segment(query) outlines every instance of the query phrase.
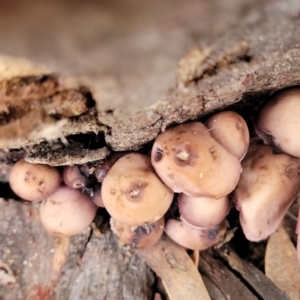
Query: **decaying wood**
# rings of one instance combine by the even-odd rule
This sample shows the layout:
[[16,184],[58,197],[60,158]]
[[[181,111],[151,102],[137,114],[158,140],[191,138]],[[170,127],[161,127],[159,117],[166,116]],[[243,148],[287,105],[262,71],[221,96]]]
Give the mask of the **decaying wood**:
[[[7,175],[12,164],[19,158],[24,157],[31,162],[55,165],[80,164],[104,159],[110,151],[137,150],[153,140],[159,132],[171,125],[203,117],[213,111],[234,105],[250,122],[258,105],[277,90],[300,84],[300,64],[299,47],[300,25],[298,0],[282,0],[250,1],[246,0],[202,1],[197,0],[179,1],[163,0],[149,6],[140,1],[128,0],[125,5],[115,0],[105,5],[87,1],[72,3],[68,1],[38,1],[30,0],[26,6],[0,3],[0,52],[30,59],[0,56],[0,169],[1,181],[7,181]],[[135,254],[131,256],[120,248],[110,232],[99,236],[94,229],[72,238],[69,245],[67,241],[56,241],[47,235],[39,223],[35,207],[22,202],[6,201],[0,199],[0,210],[0,299],[151,299],[154,274]],[[203,256],[201,270],[225,297],[236,295],[236,299],[256,299],[235,275],[216,260]],[[261,298],[266,299],[264,276],[248,265],[246,274],[236,270]],[[77,141],[80,135],[96,140],[97,146],[91,149],[87,143]],[[282,292],[271,287],[273,299],[286,299]],[[221,283],[225,274],[237,285],[233,292],[232,285]],[[157,260],[152,267],[164,278]],[[257,275],[263,282],[250,281]],[[182,299],[186,299],[187,291],[182,291]],[[74,112],[73,102],[79,104]],[[140,251],[151,257],[151,252]]]
[[282,225],[281,225],[276,232],[272,234],[268,241],[265,257],[265,270],[266,276],[270,279],[282,290],[289,296],[291,300],[295,300],[300,298],[300,273],[299,266],[297,260],[297,255],[295,247],[291,241],[290,238]]
[[217,286],[224,299],[240,300],[238,299],[252,300],[257,299],[257,297],[245,286],[243,282],[220,261],[214,258],[210,253],[206,252],[202,252],[200,258],[199,264],[199,268],[200,272],[206,276],[215,286]]
[[259,297],[265,300],[276,300],[274,299],[283,300],[288,300],[289,298],[286,293],[282,291],[268,278],[258,269],[250,263],[246,261],[241,259],[235,252],[228,249],[228,251],[219,252],[226,260],[231,268],[235,271],[240,274],[243,279],[255,292]]
[[170,300],[193,299],[198,299],[207,300],[211,299],[204,286],[203,282],[196,266],[186,252],[184,248],[176,244],[166,236],[163,236],[156,244],[151,247],[137,250],[138,255],[145,260],[150,267],[154,270],[161,279],[170,299]]
[[134,254],[130,255],[123,249],[119,247],[117,240],[109,230],[104,234],[99,234],[90,228],[83,233],[70,239],[55,239],[48,234],[40,223],[38,213],[38,203],[33,204],[11,200],[7,201],[0,199],[0,218],[1,222],[0,231],[1,246],[0,251],[0,299],[10,300],[39,299],[117,299],[121,294],[123,299],[149,299],[152,295],[151,287],[154,282],[154,277],[148,266]]

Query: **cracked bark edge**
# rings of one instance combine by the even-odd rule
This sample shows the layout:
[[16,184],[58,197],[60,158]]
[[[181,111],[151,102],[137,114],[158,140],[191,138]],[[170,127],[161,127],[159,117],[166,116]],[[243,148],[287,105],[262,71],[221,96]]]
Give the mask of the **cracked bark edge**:
[[208,293],[196,266],[186,252],[184,248],[176,244],[165,235],[155,244],[151,247],[137,250],[138,255],[147,262],[147,263],[161,279],[170,299],[171,300],[194,299],[209,300],[211,299]]

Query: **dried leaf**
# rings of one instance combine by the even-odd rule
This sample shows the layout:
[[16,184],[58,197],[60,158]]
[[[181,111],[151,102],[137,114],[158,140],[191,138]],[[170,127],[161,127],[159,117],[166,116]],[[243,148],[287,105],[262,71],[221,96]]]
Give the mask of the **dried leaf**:
[[297,257],[296,250],[288,235],[283,227],[284,226],[280,226],[276,232],[272,234],[268,242],[265,257],[265,270],[266,276],[272,280],[281,290],[285,291],[288,296],[293,300],[300,299],[300,272],[297,261]]
[[137,250],[137,254],[146,261],[149,266],[161,277],[164,286],[169,296],[170,300],[195,299],[207,300],[211,299],[207,291],[197,268],[186,252],[184,248],[176,244],[166,236],[163,236],[156,244],[151,247]]

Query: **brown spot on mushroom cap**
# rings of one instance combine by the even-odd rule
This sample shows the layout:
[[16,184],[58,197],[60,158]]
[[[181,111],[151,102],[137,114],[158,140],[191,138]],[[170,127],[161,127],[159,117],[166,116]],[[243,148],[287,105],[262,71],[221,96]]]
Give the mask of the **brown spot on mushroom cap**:
[[116,234],[123,243],[132,245],[134,247],[138,248],[142,248],[149,247],[153,245],[159,240],[163,233],[164,229],[164,223],[165,225],[164,216],[162,218],[155,222],[151,224],[147,224],[142,226],[134,226],[123,224],[119,222],[112,218],[110,220],[111,227],[112,231]]
[[40,210],[40,217],[42,223],[48,232],[56,236],[71,236],[83,232],[92,222],[96,214],[97,207],[86,194],[82,194],[80,190],[76,190],[66,186],[62,186],[55,191],[54,193],[41,203]]
[[181,216],[181,220],[192,226],[197,227],[206,227],[215,226],[221,223],[225,218],[229,212],[230,208],[230,203],[227,196],[223,197],[220,199],[207,198],[203,197],[197,198],[190,197],[182,193],[178,197],[178,203],[179,209]]
[[[191,122],[193,123],[184,124],[171,128],[162,133],[157,137],[153,146],[151,156],[153,165],[157,173],[164,183],[168,186],[175,192],[182,192],[187,195],[194,197],[206,197],[221,198],[228,194],[234,189],[238,182],[241,170],[241,166],[238,158],[231,154],[211,136],[208,129],[201,122]],[[157,154],[159,152],[159,161]]]
[[218,243],[224,235],[226,231],[226,226],[224,222],[216,226],[209,227],[203,228],[198,228],[192,227],[182,221],[178,221],[173,219],[169,219],[166,224],[165,229],[166,234],[173,240],[180,245],[188,249],[197,250],[204,250]]
[[163,216],[170,206],[173,198],[173,193],[157,176],[153,168],[149,157],[138,153],[132,153],[124,156],[117,161],[112,167],[103,181],[102,188],[102,198],[106,209],[112,217],[121,223],[131,225],[151,224],[159,219]]
[[250,138],[248,127],[244,119],[238,114],[232,111],[222,111],[212,116],[207,120],[206,125],[209,129],[211,134],[226,150],[240,159],[244,157],[248,147]]
[[249,150],[245,158],[242,162],[243,170],[239,183],[233,194],[233,200],[237,208],[240,212],[240,222],[243,229],[244,233],[248,240],[255,241],[263,240],[276,230],[280,223],[288,208],[293,201],[300,189],[300,159],[294,158],[286,154],[275,154],[272,147],[263,145],[249,146]]
[[269,101],[260,111],[255,123],[255,131],[263,140],[265,144],[272,145],[281,151],[295,157],[300,157],[300,139],[297,138],[297,135],[300,131],[300,88],[293,88],[288,90],[287,90],[280,93],[274,98]]
[[63,179],[64,183],[68,186],[76,189],[85,187],[88,183],[89,181],[87,177],[86,177],[82,174],[77,166],[65,166],[63,169]]
[[9,179],[9,183],[12,190],[20,197],[25,200],[32,201],[39,201],[46,198],[50,195],[60,186],[61,180],[61,176],[59,172],[56,168],[47,165],[37,164],[33,164],[29,163],[22,159],[15,164],[12,168],[10,172]]

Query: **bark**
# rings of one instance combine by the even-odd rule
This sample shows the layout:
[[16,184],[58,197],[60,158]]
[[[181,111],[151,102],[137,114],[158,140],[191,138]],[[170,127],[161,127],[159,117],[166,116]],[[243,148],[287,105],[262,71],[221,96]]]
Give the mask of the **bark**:
[[[125,2],[115,1],[104,2],[86,1],[26,1],[26,5],[19,2],[1,0],[0,5],[0,67],[0,181],[6,181],[10,167],[17,159],[24,157],[31,162],[55,165],[92,164],[105,158],[111,151],[136,150],[146,146],[154,140],[157,134],[173,124],[203,118],[211,112],[233,106],[235,110],[242,112],[250,124],[257,107],[277,90],[300,84],[300,60],[299,51],[300,21],[299,17],[300,5],[298,0],[242,0],[206,1],[192,0],[184,1],[166,0],[153,3],[129,0]],[[150,299],[154,280],[153,274],[143,261],[119,247],[109,230],[105,235],[97,236],[97,228],[92,229],[69,240],[55,240],[47,235],[40,225],[35,205],[1,199],[0,220],[1,247],[0,252],[0,299],[142,299]],[[5,196],[2,188],[0,196]]]

